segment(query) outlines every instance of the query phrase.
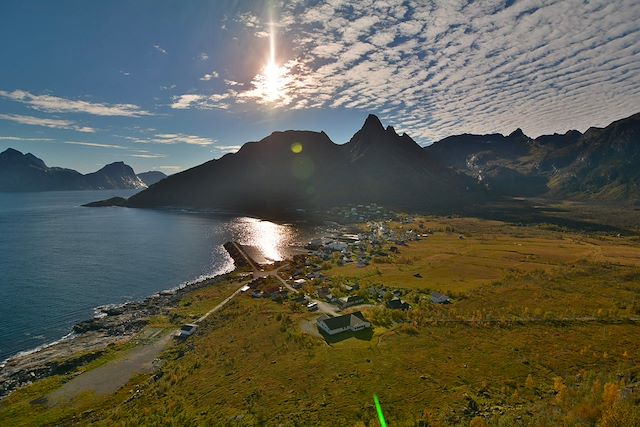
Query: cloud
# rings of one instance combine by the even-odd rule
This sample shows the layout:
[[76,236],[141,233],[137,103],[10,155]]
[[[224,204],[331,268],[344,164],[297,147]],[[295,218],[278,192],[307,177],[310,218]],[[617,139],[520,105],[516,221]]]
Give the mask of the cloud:
[[224,101],[233,98],[237,92],[231,90],[223,94],[215,94],[207,96],[206,95],[188,94],[173,97],[173,103],[169,106],[173,109],[188,109],[192,108],[203,109],[228,109],[229,105]]
[[153,46],[155,50],[156,50],[161,53],[165,55],[167,55],[168,52],[160,46],[158,44],[154,44]]
[[[178,133],[158,133],[149,137],[133,137],[129,136],[124,138],[133,142],[147,144],[185,144],[203,146],[207,146],[215,144],[217,140],[205,137]],[[149,153],[143,150],[142,153]]]
[[163,154],[147,153],[142,153],[138,154],[133,154],[129,155],[130,157],[143,158],[163,158],[167,157],[167,156]]
[[68,99],[49,95],[35,95],[23,90],[15,90],[11,92],[0,90],[0,97],[24,104],[33,109],[45,112],[66,113],[82,113],[100,116],[118,116],[133,117],[150,116],[152,113],[142,110],[139,106],[131,104],[117,104],[95,103],[84,101]]
[[249,12],[245,12],[247,13],[240,14],[235,20],[235,21],[240,23],[247,27],[252,28],[259,27],[257,26],[261,23],[260,22],[259,18],[255,15]]
[[220,152],[227,153],[234,153],[238,151],[242,146],[243,145],[219,145],[215,147],[214,148]]
[[200,80],[204,81],[208,81],[212,79],[217,78],[219,77],[219,73],[215,71],[210,72],[212,73],[205,74],[202,78],[201,76]]
[[[462,0],[431,1],[407,0],[363,1],[332,0],[328,1],[292,0],[285,3],[278,18],[280,39],[286,43],[283,75],[279,77],[279,96],[269,98],[264,71],[256,68],[254,76],[245,86],[231,87],[217,95],[224,98],[216,104],[206,94],[190,95],[194,99],[183,108],[210,108],[214,105],[298,109],[321,108],[347,108],[377,113],[399,131],[409,133],[422,144],[461,132],[483,133],[496,132],[509,133],[518,126],[531,136],[577,128],[584,131],[589,125],[602,125],[635,112],[640,104],[640,30],[640,11],[635,0],[554,1],[522,0],[511,2],[496,0],[473,2]],[[264,23],[253,13],[238,16],[237,21],[256,31],[265,31]]]
[[156,134],[150,141],[150,142],[162,144],[175,144],[182,143],[192,145],[208,146],[216,143],[217,142],[213,139],[198,136],[175,133],[170,133],[166,134]]
[[207,97],[202,95],[188,94],[184,94],[173,98],[173,102],[170,106],[170,108],[175,109],[188,109],[191,105],[196,103],[200,100]]
[[52,139],[50,138],[39,138],[27,137],[7,136],[0,136],[0,140],[22,141],[52,141]]
[[97,148],[109,148],[122,149],[126,149],[126,147],[118,145],[110,144],[106,144],[89,142],[73,141],[63,141],[64,144],[78,145]]
[[91,133],[95,132],[95,129],[90,127],[81,126],[70,120],[55,119],[51,119],[15,114],[0,114],[0,120],[6,120],[27,125],[39,126],[57,129],[61,129],[72,130],[85,133]]

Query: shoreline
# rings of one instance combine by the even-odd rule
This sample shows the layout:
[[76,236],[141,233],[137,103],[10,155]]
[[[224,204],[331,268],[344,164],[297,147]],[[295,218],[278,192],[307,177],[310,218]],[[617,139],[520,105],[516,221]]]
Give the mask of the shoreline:
[[[108,351],[113,345],[126,343],[133,339],[146,327],[153,316],[168,314],[169,310],[175,308],[183,297],[189,293],[225,280],[242,268],[247,266],[244,257],[227,248],[229,241],[223,245],[233,262],[232,270],[209,276],[203,276],[181,283],[174,287],[156,292],[143,299],[94,307],[94,314],[92,318],[80,321],[73,325],[72,331],[58,339],[27,350],[21,351],[0,361],[0,401],[16,390],[41,379],[56,375],[65,374],[98,358]],[[288,254],[283,254],[283,261],[300,252],[307,252],[302,246],[292,245]],[[334,236],[337,230],[326,229],[313,235]]]
[[234,259],[234,268],[228,272],[184,282],[175,287],[157,292],[141,300],[133,301],[117,304],[110,304],[94,307],[94,318],[77,322],[69,333],[58,339],[31,349],[18,352],[0,362],[0,400],[6,397],[16,390],[30,384],[34,381],[58,374],[65,374],[103,355],[111,345],[127,343],[147,326],[151,317],[164,314],[169,310],[176,307],[181,299],[189,293],[225,280],[238,269]]

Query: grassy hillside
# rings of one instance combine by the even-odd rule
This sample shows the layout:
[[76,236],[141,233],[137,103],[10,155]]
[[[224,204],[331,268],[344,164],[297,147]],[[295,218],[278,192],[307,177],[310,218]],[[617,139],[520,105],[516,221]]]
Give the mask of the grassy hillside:
[[[335,284],[358,281],[363,288],[377,284],[400,289],[413,308],[407,312],[391,311],[380,306],[361,309],[374,326],[373,332],[329,344],[313,330],[317,314],[302,311],[299,306],[240,296],[204,322],[194,337],[165,351],[162,365],[153,376],[139,376],[113,396],[82,395],[64,408],[47,409],[40,399],[65,378],[35,384],[0,402],[0,424],[23,425],[52,422],[106,425],[378,425],[371,396],[378,393],[389,425],[430,426],[594,425],[613,426],[634,425],[640,415],[640,338],[640,245],[635,237],[615,237],[559,231],[545,227],[519,227],[496,222],[467,219],[422,218],[413,223],[391,225],[422,230],[431,237],[399,247],[400,252],[362,269],[333,263],[324,271]],[[212,288],[192,294],[170,317],[158,320],[158,325],[184,322],[212,308],[233,286]],[[455,295],[452,305],[432,305],[428,297],[431,289]]]

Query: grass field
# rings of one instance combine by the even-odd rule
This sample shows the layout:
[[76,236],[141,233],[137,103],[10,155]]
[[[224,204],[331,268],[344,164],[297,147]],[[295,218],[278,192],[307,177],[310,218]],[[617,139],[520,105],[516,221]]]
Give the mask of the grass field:
[[[445,292],[464,293],[517,272],[545,271],[550,273],[559,272],[576,263],[587,260],[593,262],[640,267],[640,244],[632,237],[622,238],[598,235],[587,235],[547,229],[543,227],[519,227],[495,221],[459,218],[445,220],[430,218],[410,224],[395,224],[396,229],[411,229],[426,232],[430,230],[429,237],[399,248],[400,253],[389,262],[373,263],[360,269],[354,263],[332,269],[325,273],[331,277],[352,277],[365,284],[378,284],[400,288],[429,289]],[[423,278],[416,278],[414,274],[420,274]]]
[[[640,421],[640,242],[635,238],[580,233],[541,226],[520,227],[493,221],[459,218],[424,218],[415,223],[393,226],[431,230],[430,237],[404,247],[388,261],[363,268],[335,266],[325,272],[334,280],[347,280],[402,289],[413,308],[407,314],[376,307],[362,310],[375,327],[368,339],[351,338],[332,344],[301,331],[299,324],[315,320],[317,314],[295,311],[291,306],[241,295],[203,323],[195,336],[163,353],[164,365],[152,376],[137,377],[112,397],[81,396],[68,407],[47,410],[37,403],[40,396],[66,379],[54,377],[19,391],[0,403],[0,425],[29,425],[60,422],[105,425],[332,425],[378,426],[372,396],[377,393],[390,426],[491,426],[628,426]],[[233,283],[192,293],[169,317],[156,322],[174,324],[197,317],[225,297]],[[455,294],[453,304],[435,307],[427,298],[429,289]]]

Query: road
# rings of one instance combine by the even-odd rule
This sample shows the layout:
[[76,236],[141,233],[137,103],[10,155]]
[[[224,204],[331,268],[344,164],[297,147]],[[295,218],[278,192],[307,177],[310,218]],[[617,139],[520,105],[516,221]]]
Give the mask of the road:
[[[164,349],[171,344],[173,333],[159,331],[153,333],[151,342],[141,344],[133,348],[117,359],[97,368],[83,373],[75,377],[47,396],[48,406],[54,406],[71,401],[81,393],[91,391],[100,395],[104,395],[113,393],[126,384],[134,375],[153,371],[153,362]],[[248,256],[241,246],[233,242],[238,251],[247,261],[252,268],[254,278],[272,276],[278,279],[286,288],[295,293],[300,293],[291,286],[278,274],[280,269],[284,268],[287,264],[271,270],[262,270],[258,264]],[[251,281],[245,279],[234,292],[194,322],[199,324],[221,309],[240,293],[242,288]],[[316,301],[321,312],[334,316],[338,315],[334,306],[322,301]]]
[[249,283],[249,281],[246,281],[241,284],[239,288],[226,298],[220,303],[206,313],[193,323],[199,323],[203,321],[212,314],[218,311],[226,305],[232,299],[240,293],[243,287]]

